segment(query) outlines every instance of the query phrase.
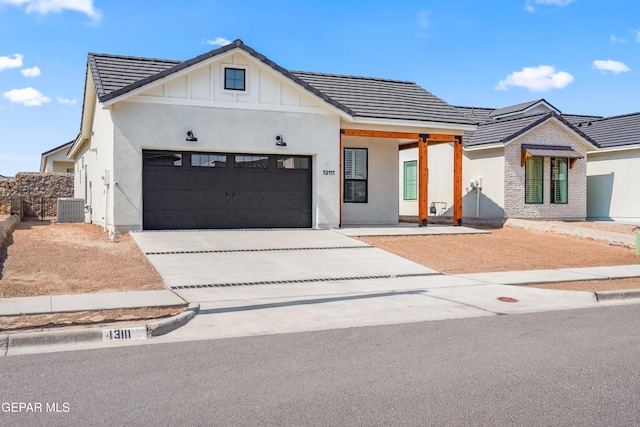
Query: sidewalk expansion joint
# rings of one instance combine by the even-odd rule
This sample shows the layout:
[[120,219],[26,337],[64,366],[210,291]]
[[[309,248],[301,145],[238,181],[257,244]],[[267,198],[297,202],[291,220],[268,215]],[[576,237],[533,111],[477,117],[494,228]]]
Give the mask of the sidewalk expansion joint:
[[194,289],[215,288],[230,287],[251,286],[266,285],[289,284],[300,284],[324,282],[361,280],[376,279],[388,279],[412,277],[417,277],[438,276],[443,274],[441,273],[436,272],[432,273],[412,273],[392,275],[353,276],[345,277],[322,278],[300,279],[263,281],[208,284],[183,285],[171,286],[171,289],[177,290],[184,289]]
[[145,252],[145,256],[156,255],[170,255],[193,254],[204,254],[227,253],[259,252],[268,252],[291,251],[303,251],[326,250],[355,249],[375,248],[372,246],[366,245],[359,245],[355,246],[345,246],[323,247],[311,247],[289,248],[273,248],[251,249],[232,249],[210,250],[192,250],[170,251],[163,251]]

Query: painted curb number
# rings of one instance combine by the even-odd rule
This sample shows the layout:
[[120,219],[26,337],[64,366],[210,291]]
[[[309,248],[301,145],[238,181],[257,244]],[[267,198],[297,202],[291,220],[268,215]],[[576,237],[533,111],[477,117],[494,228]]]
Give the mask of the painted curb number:
[[136,339],[147,339],[147,332],[146,327],[133,327],[131,328],[104,329],[103,330],[103,341],[127,340]]

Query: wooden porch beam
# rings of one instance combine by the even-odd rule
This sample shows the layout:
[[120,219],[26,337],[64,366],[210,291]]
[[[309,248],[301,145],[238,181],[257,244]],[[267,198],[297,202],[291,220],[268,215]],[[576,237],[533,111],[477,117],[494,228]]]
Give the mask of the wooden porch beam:
[[352,129],[341,129],[341,134],[344,136],[371,137],[380,138],[409,139],[413,139],[415,140],[419,138],[419,134],[417,133],[400,132],[386,131],[366,130]]
[[428,146],[427,139],[424,137],[418,141],[419,148],[418,153],[418,223],[420,227],[427,226],[428,222]]
[[463,195],[462,186],[463,188],[462,179],[463,147],[462,136],[457,136],[454,146],[454,155],[453,164],[454,172],[453,207],[453,226],[462,226],[462,203]]

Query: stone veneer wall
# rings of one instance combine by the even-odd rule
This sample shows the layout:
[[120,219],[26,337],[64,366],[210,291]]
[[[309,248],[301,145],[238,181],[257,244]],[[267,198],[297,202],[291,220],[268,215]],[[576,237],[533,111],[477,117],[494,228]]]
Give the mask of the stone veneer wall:
[[14,178],[0,179],[0,213],[11,213],[11,200],[13,196],[34,197],[73,197],[74,193],[74,175],[71,173],[42,173],[20,172]]
[[[586,154],[587,146],[571,133],[558,124],[551,121],[535,129],[505,146],[505,205],[504,209],[506,218],[563,219],[584,220],[587,215],[587,187],[586,170],[587,158]],[[521,144],[554,145],[569,145],[585,157],[577,160],[573,168],[568,170],[568,204],[550,204],[550,158],[544,157],[543,178],[543,204],[525,204],[524,200],[525,188],[525,169],[521,164]]]

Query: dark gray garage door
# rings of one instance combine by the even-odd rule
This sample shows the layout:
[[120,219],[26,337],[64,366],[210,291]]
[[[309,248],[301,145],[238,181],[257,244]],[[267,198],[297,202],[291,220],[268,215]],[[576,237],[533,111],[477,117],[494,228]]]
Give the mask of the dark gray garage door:
[[300,156],[153,151],[143,151],[143,229],[256,228],[311,227],[311,157]]

